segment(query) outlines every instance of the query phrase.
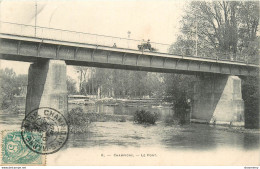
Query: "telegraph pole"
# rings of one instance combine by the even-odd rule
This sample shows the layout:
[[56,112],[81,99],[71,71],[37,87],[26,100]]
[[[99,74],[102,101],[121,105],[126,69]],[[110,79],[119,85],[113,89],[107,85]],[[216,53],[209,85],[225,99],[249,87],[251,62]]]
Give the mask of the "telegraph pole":
[[129,47],[129,41],[131,32],[129,31],[127,32],[128,36],[128,49]]
[[93,68],[91,66],[91,83],[92,91],[91,95],[95,94],[94,93],[93,79]]
[[196,28],[196,51],[195,55],[197,56],[198,40],[198,30],[197,25],[198,27],[197,19],[197,15],[195,16]]
[[36,34],[37,28],[36,29],[37,23],[37,0],[35,0],[35,36],[36,38]]

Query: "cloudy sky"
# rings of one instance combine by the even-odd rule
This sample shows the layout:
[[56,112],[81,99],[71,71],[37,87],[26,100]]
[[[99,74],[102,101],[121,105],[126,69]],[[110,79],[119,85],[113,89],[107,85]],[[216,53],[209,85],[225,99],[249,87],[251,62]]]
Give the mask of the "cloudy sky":
[[[120,37],[127,38],[127,32],[131,31],[131,38],[139,40],[148,38],[155,42],[170,44],[175,41],[179,28],[179,20],[180,20],[187,1],[173,0],[109,0],[84,0],[78,1],[66,0],[60,1],[56,0],[48,1],[40,0],[30,1],[2,0],[0,5],[0,17],[2,21],[34,25],[35,23],[35,14],[36,10],[35,5],[37,1],[37,26],[65,29],[90,33],[115,36]],[[1,68],[10,67],[14,69],[18,73],[27,73],[29,64],[25,64],[19,62],[1,61]],[[71,67],[68,67],[68,75],[75,73]]]

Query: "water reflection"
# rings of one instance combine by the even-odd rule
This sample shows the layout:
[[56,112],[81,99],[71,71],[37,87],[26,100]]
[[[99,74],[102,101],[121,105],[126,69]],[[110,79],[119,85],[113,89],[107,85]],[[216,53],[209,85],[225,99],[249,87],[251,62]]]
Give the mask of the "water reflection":
[[25,116],[24,114],[20,114],[4,113],[0,112],[0,124],[1,130],[20,130],[21,128],[22,120],[23,120]]
[[[190,150],[206,150],[227,147],[237,148],[247,150],[251,150],[259,148],[259,134],[252,132],[242,132],[238,129],[232,129],[224,127],[204,125],[202,124],[193,124],[181,126],[176,125],[168,126],[161,120],[155,125],[150,126],[134,124],[132,121],[120,122],[97,122],[91,123],[88,129],[88,132],[83,134],[70,134],[69,139],[64,148],[70,148],[83,147],[87,148],[98,147],[104,147],[104,148],[112,146],[127,147],[153,147],[171,150],[177,149]],[[132,116],[135,111],[141,108],[160,113],[164,115],[173,112],[169,107],[158,108],[150,107],[138,107],[114,106],[94,105],[92,106],[81,106],[85,112],[96,112],[109,114],[124,115]],[[0,122],[1,130],[20,130],[21,124],[25,114],[8,114],[0,113]],[[70,105],[70,110],[77,105]]]
[[258,134],[258,138],[256,135],[253,135],[249,133],[244,133],[243,136],[243,141],[241,141],[243,144],[244,148],[248,150],[252,150],[260,147],[259,144],[260,146],[260,142],[259,139],[260,141],[260,137]]

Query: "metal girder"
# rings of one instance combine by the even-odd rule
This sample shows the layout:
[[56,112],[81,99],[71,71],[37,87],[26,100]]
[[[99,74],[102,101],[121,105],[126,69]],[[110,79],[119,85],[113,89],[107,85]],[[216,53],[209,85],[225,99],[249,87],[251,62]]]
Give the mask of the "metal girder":
[[58,45],[56,49],[56,58],[60,57],[59,56],[60,45]]
[[152,67],[152,63],[153,59],[154,56],[151,56],[150,61],[150,67]]
[[[166,54],[160,53],[162,54],[143,54],[146,55],[142,58],[142,52],[138,51],[129,51],[124,49],[114,48],[111,50],[107,47],[95,45],[78,44],[74,45],[70,43],[64,42],[57,42],[52,40],[44,39],[45,40],[38,39],[33,42],[31,38],[29,39],[22,37],[23,38],[16,39],[10,43],[3,38],[3,45],[1,46],[2,52],[1,54],[10,55],[16,55],[19,57],[8,58],[6,59],[21,60],[30,61],[38,57],[58,59],[67,60],[72,64],[77,64],[80,62],[90,62],[95,60],[97,58],[93,58],[100,52],[104,51],[105,57],[100,61],[106,63],[106,56],[107,58],[107,63],[113,54],[120,57],[116,59],[119,63],[114,63],[120,66],[120,60],[121,58],[124,65],[128,60],[130,55],[131,63],[133,62],[131,69],[136,69],[132,66],[135,66],[134,61],[136,57],[136,66],[141,67],[145,67],[148,71],[149,61],[151,68],[158,68],[157,63],[157,58],[159,65],[164,67],[168,73],[170,69],[179,69],[182,71],[187,68],[189,72],[195,71],[193,72],[201,71],[216,74],[231,74],[244,76],[251,75],[255,75],[255,71],[259,71],[259,65],[257,66],[253,64],[248,63],[248,60],[246,58],[244,63],[221,60],[221,57],[217,57],[211,60],[203,58],[196,58],[191,59],[187,57],[176,56],[169,56]],[[84,57],[84,53],[80,53],[82,49],[87,50],[88,55],[91,55],[91,58],[86,59],[78,59],[79,55]],[[63,49],[68,50],[71,58],[67,58],[65,53],[63,55]],[[77,63],[71,62],[70,61],[74,54],[74,60],[77,60]],[[20,54],[31,56],[26,58],[19,56]],[[105,67],[110,65],[100,65]],[[171,66],[167,63],[172,63]],[[153,71],[155,69],[150,69]],[[163,69],[159,71],[164,71]],[[48,54],[51,52],[51,55]]]
[[181,59],[178,59],[176,62],[175,69],[177,69],[178,64]]
[[18,41],[17,46],[17,55],[20,55],[20,53],[21,41]]
[[168,58],[164,58],[163,61],[163,68],[165,68],[165,63]]
[[210,72],[212,70],[212,66],[213,64],[214,63],[210,64]]
[[41,56],[40,55],[40,51],[42,43],[43,42],[40,42],[37,47],[37,57]]
[[141,55],[140,53],[137,57],[136,64],[137,67],[138,65],[138,61]]
[[229,71],[231,75],[232,73],[232,65],[229,65]]
[[201,61],[199,64],[199,72],[201,70],[201,66],[204,62]]
[[187,68],[187,70],[189,70],[190,64],[192,61],[191,59],[188,63]]
[[94,61],[94,56],[96,49],[97,51],[98,46],[98,44],[95,49],[93,49],[91,56],[91,61]]
[[222,67],[219,63],[218,65],[219,65],[220,74],[222,71]]
[[110,53],[109,51],[107,54],[107,63],[109,63],[109,59]]
[[126,64],[123,62],[125,62],[125,58],[126,54],[125,52],[122,57],[122,64]]
[[74,59],[76,59],[78,51],[78,47],[77,46],[74,50]]

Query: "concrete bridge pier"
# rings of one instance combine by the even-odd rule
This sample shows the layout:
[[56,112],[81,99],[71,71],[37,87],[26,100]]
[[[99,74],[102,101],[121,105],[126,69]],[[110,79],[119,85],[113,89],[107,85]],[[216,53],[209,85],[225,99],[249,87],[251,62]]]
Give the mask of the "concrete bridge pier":
[[202,75],[204,76],[199,76],[198,80],[194,86],[194,95],[192,109],[191,122],[195,122],[217,124],[226,124],[236,126],[244,126],[244,102],[242,98],[241,87],[241,80],[238,76],[220,75],[210,76]]
[[43,60],[34,63],[30,65],[29,69],[28,78],[28,83],[26,101],[26,114],[30,113],[31,111],[40,107],[48,107],[56,109],[64,115],[67,116],[68,107],[67,96],[66,72],[66,65],[65,61],[59,60]]

